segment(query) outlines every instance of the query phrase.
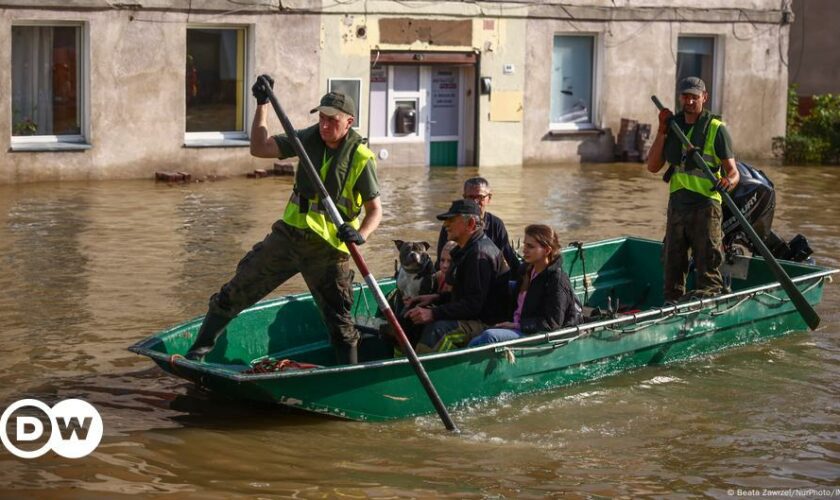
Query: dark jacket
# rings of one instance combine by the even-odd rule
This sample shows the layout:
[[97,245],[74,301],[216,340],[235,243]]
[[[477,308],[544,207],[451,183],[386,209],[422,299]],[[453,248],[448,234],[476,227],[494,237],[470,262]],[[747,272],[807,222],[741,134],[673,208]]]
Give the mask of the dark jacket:
[[446,282],[452,285],[452,292],[441,294],[441,305],[432,309],[434,320],[479,320],[491,325],[505,320],[510,314],[508,284],[510,274],[508,266],[496,245],[482,232],[476,232],[463,248],[457,247],[451,252],[452,264],[446,275]]
[[[523,334],[530,334],[554,331],[569,326],[574,326],[580,323],[582,318],[582,309],[578,300],[573,293],[569,277],[562,268],[562,259],[557,258],[545,269],[537,275],[529,285],[523,306],[520,321],[520,329]],[[518,277],[514,299],[514,304],[522,286],[525,274],[530,272],[530,266],[522,265],[522,271]]]
[[[515,273],[520,265],[518,258],[510,243],[509,236],[503,221],[498,217],[488,212],[485,212],[484,221],[484,232],[488,237],[501,251],[511,271]],[[448,235],[445,227],[442,227],[439,236],[437,247],[437,254],[435,268],[439,270],[440,255],[445,244],[448,239]]]

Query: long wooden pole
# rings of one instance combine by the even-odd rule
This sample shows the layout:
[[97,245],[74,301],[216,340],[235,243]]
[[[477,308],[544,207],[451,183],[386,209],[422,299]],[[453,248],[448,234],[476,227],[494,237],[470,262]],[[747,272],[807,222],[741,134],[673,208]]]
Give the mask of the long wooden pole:
[[[345,243],[357,267],[362,274],[369,288],[373,292],[379,307],[396,333],[402,350],[406,355],[415,372],[447,430],[459,432],[413,348],[383,293],[379,285],[370,272],[357,246],[353,242]],[[296,133],[288,117],[285,113],[267,81],[261,75],[260,79],[285,132],[307,173],[321,195],[322,201],[332,222],[338,227],[343,223],[343,219],[326,189]]]

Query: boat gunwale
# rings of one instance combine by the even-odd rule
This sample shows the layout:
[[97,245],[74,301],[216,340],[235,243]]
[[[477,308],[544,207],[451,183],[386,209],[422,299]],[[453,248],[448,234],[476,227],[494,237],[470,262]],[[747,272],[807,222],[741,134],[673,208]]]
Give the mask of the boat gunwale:
[[[698,312],[708,308],[716,303],[781,288],[781,283],[774,281],[766,284],[714,297],[698,299],[676,305],[655,308],[606,320],[591,322],[546,333],[531,335],[517,339],[439,353],[424,354],[420,359],[424,361],[430,361],[471,354],[487,350],[499,350],[537,342],[542,343],[561,342],[565,345],[587,336],[596,330],[641,320],[654,319],[678,314],[687,310]],[[392,365],[409,364],[408,357],[371,361],[354,365],[331,366],[305,370],[296,370],[258,374],[247,374],[220,367],[220,365],[200,363],[177,356],[168,355],[149,349],[146,345],[155,341],[159,341],[161,337],[201,318],[196,318],[163,331],[140,341],[128,348],[132,352],[146,356],[162,363],[166,363],[173,367],[180,366],[204,374],[216,376],[237,382],[255,382],[304,376],[327,375],[335,373],[343,373],[354,370],[370,370]],[[840,273],[840,269],[823,268],[822,270],[792,278],[794,283],[820,279],[824,281],[833,274]],[[291,298],[310,295],[304,292],[263,302],[248,311],[264,309]],[[590,247],[618,240],[636,239],[642,241],[653,241],[639,238],[629,237],[600,241]],[[808,266],[808,264],[790,262],[800,266]],[[763,261],[762,257],[751,257]]]

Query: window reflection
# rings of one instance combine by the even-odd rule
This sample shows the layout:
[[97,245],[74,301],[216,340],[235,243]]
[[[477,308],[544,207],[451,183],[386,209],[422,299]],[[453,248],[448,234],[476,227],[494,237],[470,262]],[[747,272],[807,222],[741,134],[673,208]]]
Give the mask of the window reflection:
[[233,131],[244,131],[244,64],[245,29],[229,28],[224,29],[190,28],[187,32],[187,47],[185,81],[186,103],[186,132]]
[[12,136],[48,135],[77,135],[81,133],[79,80],[80,66],[79,61],[81,28],[77,26],[12,26]]

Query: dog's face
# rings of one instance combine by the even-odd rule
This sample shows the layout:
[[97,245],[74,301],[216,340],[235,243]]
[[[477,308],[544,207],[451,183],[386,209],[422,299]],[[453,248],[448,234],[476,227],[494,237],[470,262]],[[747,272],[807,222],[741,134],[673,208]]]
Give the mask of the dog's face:
[[430,246],[426,241],[414,242],[399,240],[393,240],[399,252],[399,257],[400,265],[406,272],[414,274],[418,272],[432,261],[428,253]]

